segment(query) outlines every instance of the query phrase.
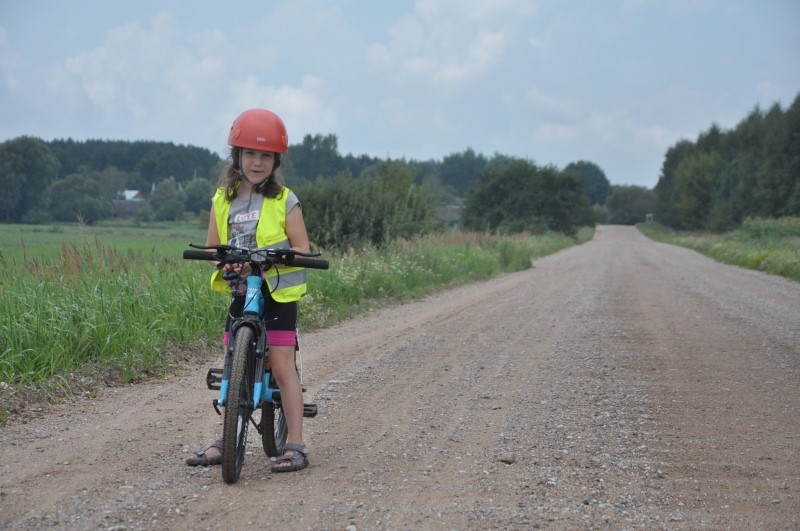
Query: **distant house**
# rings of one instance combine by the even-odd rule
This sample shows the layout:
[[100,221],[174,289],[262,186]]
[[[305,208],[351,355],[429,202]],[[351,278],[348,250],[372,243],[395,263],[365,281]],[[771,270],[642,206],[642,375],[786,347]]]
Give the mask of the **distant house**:
[[124,190],[122,193],[124,200],[129,201],[145,201],[144,197],[140,191],[136,190]]
[[138,210],[146,206],[147,202],[141,192],[137,190],[125,190],[120,193],[119,199],[113,201],[115,212],[118,217],[131,217],[135,215]]

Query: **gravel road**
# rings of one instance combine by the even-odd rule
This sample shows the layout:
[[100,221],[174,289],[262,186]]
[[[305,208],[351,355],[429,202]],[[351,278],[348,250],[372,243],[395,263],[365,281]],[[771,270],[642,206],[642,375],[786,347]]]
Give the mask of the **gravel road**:
[[239,529],[254,526],[288,529],[720,529],[796,529],[800,527],[800,283],[716,263],[692,251],[650,241],[632,227],[601,226],[592,241],[535,262],[532,269],[441,293],[419,302],[385,309],[302,337],[308,400],[318,403],[321,415],[305,422],[312,466],[294,474],[273,474],[255,436],[239,483],[224,484],[219,467],[193,468],[183,465],[188,453],[221,433],[221,423],[210,404],[214,394],[204,388],[204,366],[162,380],[103,390],[97,397],[69,406],[50,406],[13,419],[0,432],[5,455],[0,465],[0,528],[121,529]]

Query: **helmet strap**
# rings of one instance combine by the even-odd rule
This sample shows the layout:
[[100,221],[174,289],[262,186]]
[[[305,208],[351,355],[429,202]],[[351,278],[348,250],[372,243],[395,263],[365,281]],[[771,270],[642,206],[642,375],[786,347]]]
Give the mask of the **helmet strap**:
[[274,176],[274,172],[273,172],[263,181],[254,186],[254,191],[262,195],[265,190],[267,185]]

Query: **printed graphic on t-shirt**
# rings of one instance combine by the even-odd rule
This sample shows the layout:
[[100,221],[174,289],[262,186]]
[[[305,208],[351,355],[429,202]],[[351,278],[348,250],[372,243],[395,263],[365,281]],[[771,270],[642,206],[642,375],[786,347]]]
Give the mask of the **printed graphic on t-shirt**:
[[229,226],[230,244],[238,247],[242,247],[252,249],[256,247],[256,241],[255,234],[263,202],[263,195],[248,201],[244,201],[237,198],[233,201],[229,215]]
[[245,213],[240,213],[234,216],[231,223],[238,224],[242,224],[248,221],[257,221],[259,218],[259,213],[257,210],[253,210],[253,211]]

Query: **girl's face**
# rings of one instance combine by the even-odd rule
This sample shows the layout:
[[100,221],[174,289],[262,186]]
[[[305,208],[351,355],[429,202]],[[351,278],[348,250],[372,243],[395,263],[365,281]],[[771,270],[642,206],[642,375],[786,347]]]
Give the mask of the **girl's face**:
[[274,153],[270,152],[244,149],[241,156],[241,162],[243,174],[252,185],[257,185],[266,180],[272,173],[275,161]]

